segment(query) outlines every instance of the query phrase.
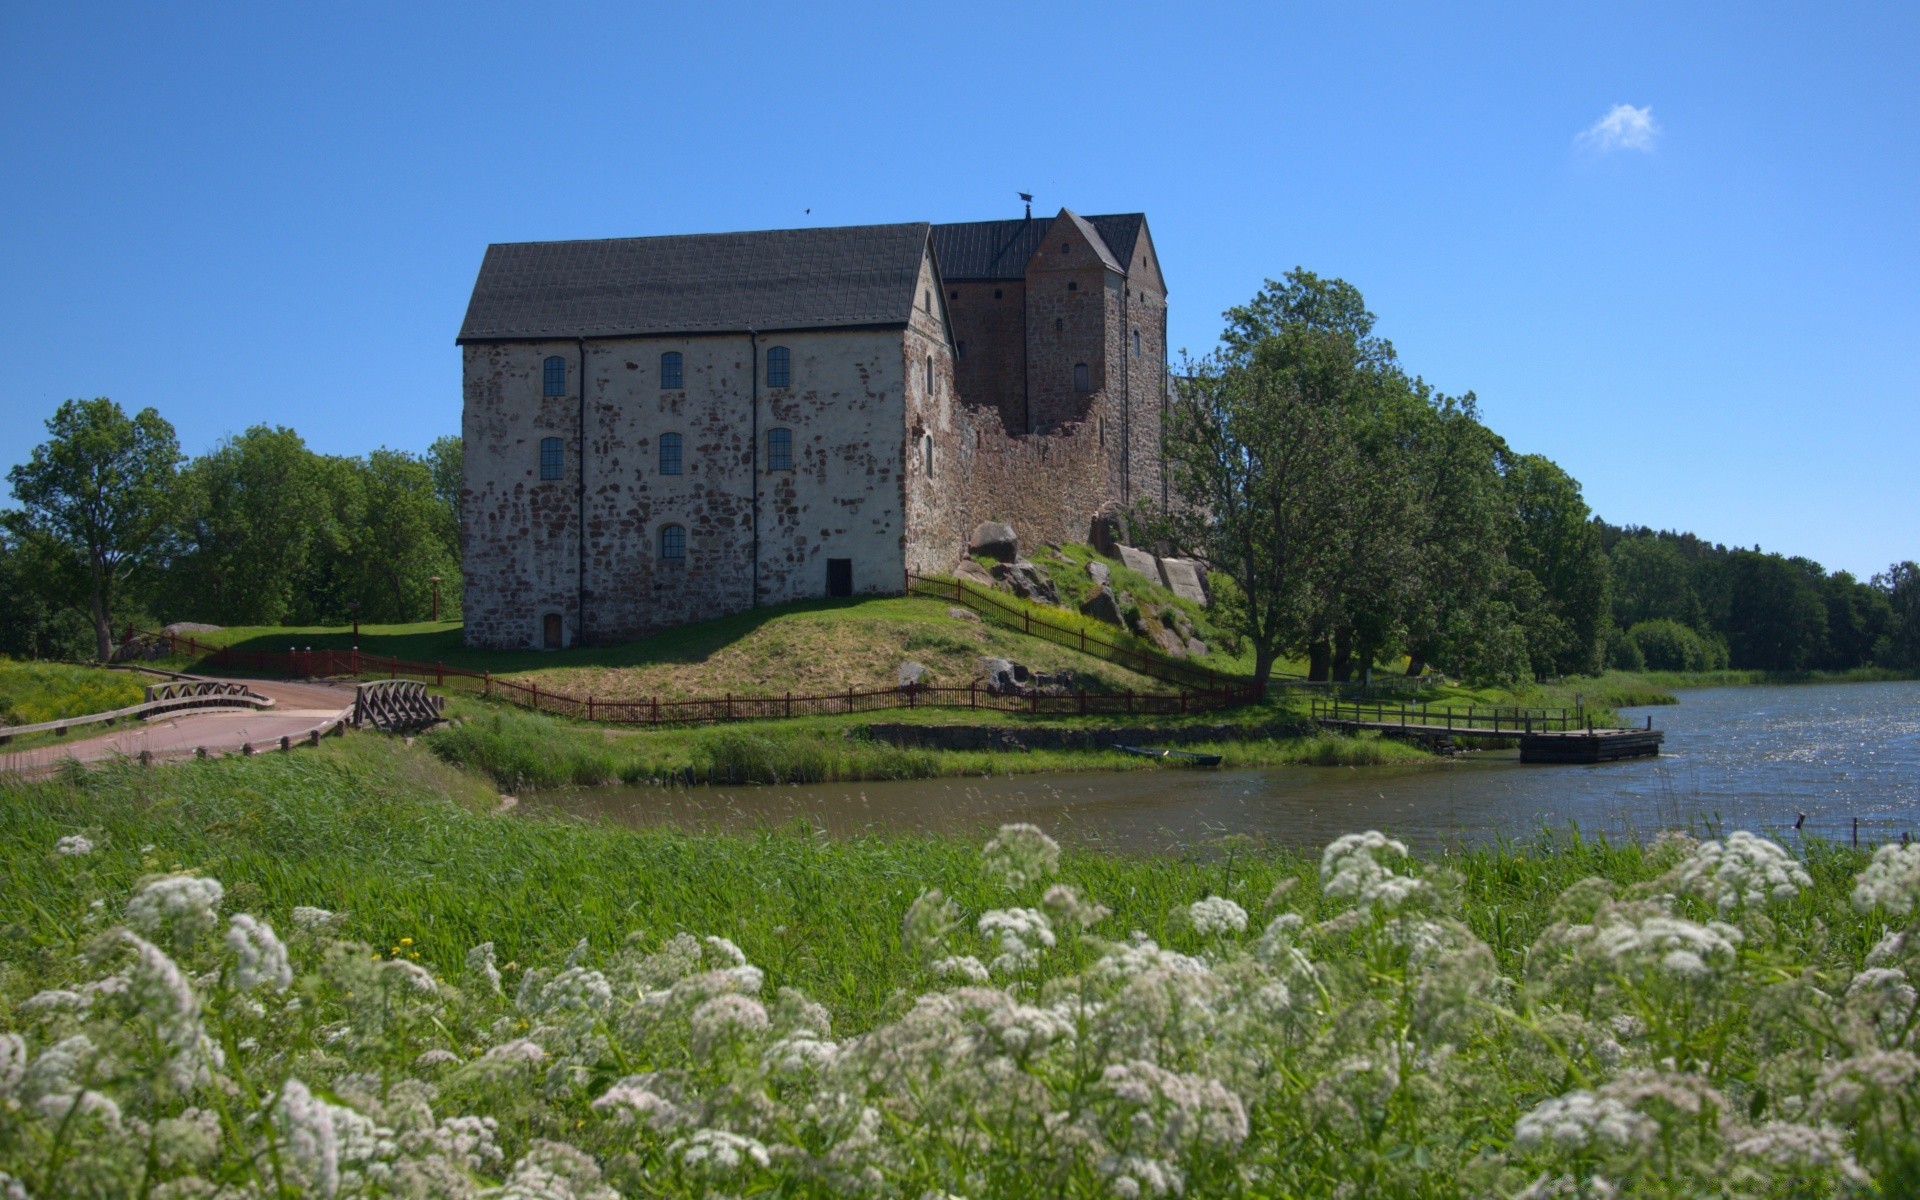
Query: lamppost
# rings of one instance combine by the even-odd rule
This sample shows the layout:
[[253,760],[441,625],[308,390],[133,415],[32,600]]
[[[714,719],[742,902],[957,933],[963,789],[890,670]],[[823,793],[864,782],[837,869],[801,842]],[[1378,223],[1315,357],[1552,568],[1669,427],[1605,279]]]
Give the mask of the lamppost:
[[436,623],[440,621],[439,594],[439,587],[442,577],[438,575],[434,575],[429,577],[432,585],[432,621]]

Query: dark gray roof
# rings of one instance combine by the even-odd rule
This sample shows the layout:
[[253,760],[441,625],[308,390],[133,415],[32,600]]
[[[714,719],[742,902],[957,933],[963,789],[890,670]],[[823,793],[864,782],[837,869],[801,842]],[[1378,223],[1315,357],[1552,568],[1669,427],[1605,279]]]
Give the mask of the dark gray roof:
[[[1027,261],[1045,236],[1053,218],[1034,218],[933,225],[931,230],[942,279],[1023,279]],[[1119,264],[1129,265],[1145,215],[1137,213],[1082,217],[1095,230]]]
[[486,252],[458,340],[529,339],[900,325],[908,321],[930,228],[926,223],[597,240],[494,244]]

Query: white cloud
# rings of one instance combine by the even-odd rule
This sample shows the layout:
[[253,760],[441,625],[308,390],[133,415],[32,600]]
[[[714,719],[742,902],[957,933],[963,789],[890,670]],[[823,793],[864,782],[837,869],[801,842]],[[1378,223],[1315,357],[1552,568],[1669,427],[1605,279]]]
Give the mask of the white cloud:
[[1661,129],[1652,118],[1651,107],[1638,107],[1618,103],[1604,116],[1581,133],[1576,140],[1580,146],[1598,155],[1620,150],[1636,150],[1650,152]]

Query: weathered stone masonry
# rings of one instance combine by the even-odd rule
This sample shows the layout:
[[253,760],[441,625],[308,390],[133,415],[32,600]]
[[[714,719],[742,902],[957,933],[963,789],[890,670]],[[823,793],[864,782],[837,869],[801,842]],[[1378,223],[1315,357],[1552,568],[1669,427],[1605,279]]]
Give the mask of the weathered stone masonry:
[[[945,280],[936,249],[945,230],[999,239],[1011,221],[959,227],[896,226],[492,247],[462,331],[466,468],[462,518],[468,644],[500,647],[621,641],[693,620],[844,590],[851,594],[899,592],[906,572],[949,570],[979,522],[1001,518],[1037,540],[1077,539],[1104,500],[1153,495],[1159,480],[1159,414],[1164,401],[1164,291],[1157,273],[1133,262],[1152,251],[1141,218],[1091,218],[1125,247],[1109,247],[1092,225],[1064,212],[1052,221],[1019,223],[1029,246],[1002,279]],[[1068,246],[1057,266],[1034,252],[1052,226]],[[559,440],[559,478],[541,478],[541,443]],[[661,457],[665,436],[679,436],[678,474]],[[775,431],[785,431],[792,465],[772,461]],[[549,361],[565,365],[562,393],[550,396]],[[669,526],[683,535],[684,557],[666,555]],[[667,355],[678,355],[679,387],[667,375]]]

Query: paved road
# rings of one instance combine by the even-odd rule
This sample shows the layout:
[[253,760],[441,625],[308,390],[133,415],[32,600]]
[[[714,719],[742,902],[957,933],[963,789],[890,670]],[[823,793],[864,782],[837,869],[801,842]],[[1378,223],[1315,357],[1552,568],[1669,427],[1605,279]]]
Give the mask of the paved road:
[[209,755],[233,754],[249,743],[257,750],[276,749],[281,737],[302,738],[315,728],[330,725],[351,712],[354,696],[353,686],[243,679],[250,690],[275,700],[274,708],[236,711],[184,711],[130,724],[105,734],[49,744],[9,753],[0,747],[0,770],[40,774],[68,757],[91,763],[119,756],[136,757],[146,750],[158,758],[190,756],[203,746]]

